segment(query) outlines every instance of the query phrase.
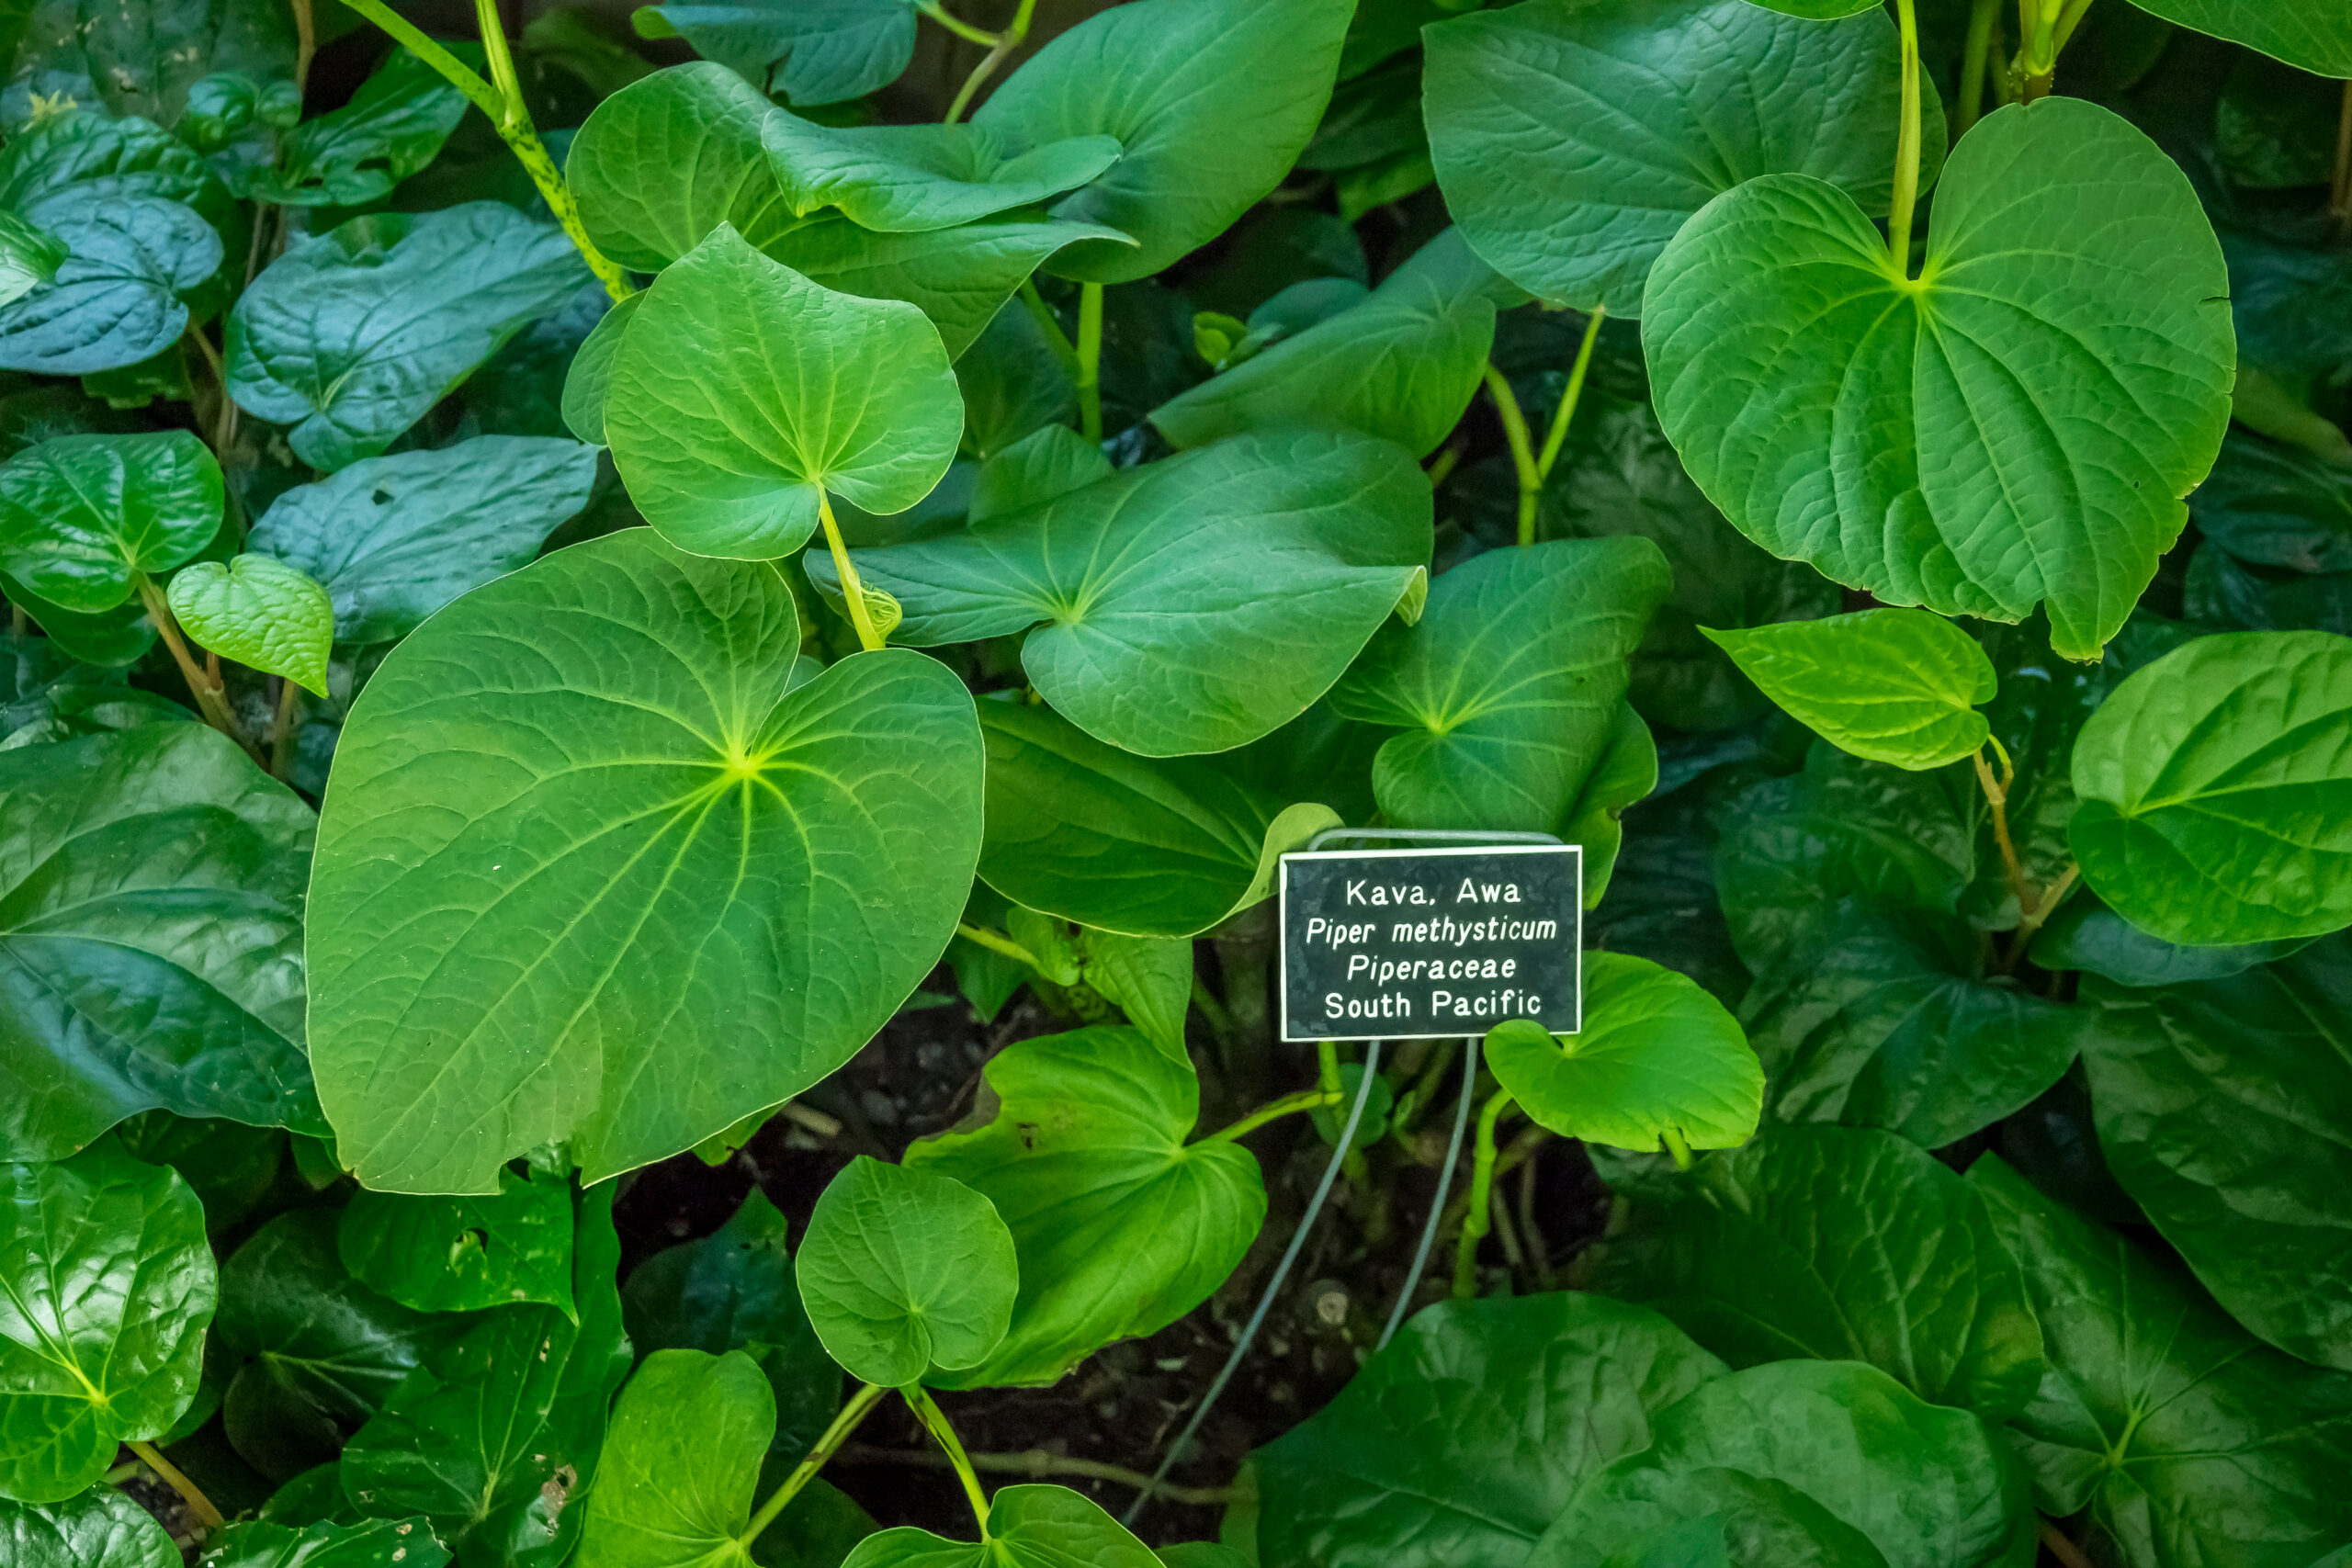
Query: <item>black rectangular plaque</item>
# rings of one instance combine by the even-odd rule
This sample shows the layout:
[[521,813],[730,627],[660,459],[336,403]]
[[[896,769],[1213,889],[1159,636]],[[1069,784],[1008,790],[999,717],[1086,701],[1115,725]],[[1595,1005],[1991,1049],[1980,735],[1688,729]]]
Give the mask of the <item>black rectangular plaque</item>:
[[1583,854],[1579,846],[1544,844],[1298,852],[1282,856],[1280,867],[1282,1038],[1287,1041],[1442,1038],[1480,1034],[1509,1018],[1532,1018],[1555,1033],[1576,1033],[1581,1025],[1580,962]]

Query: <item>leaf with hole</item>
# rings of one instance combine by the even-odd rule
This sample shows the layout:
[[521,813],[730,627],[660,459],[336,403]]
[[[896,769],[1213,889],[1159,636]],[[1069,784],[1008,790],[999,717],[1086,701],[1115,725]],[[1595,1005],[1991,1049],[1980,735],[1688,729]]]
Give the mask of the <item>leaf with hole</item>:
[[433,1313],[470,1312],[514,1303],[543,1302],[574,1316],[571,1259],[574,1242],[572,1203],[567,1182],[540,1168],[520,1177],[510,1169],[501,1172],[499,1192],[490,1197],[424,1197],[360,1190],[345,1205],[337,1229],[337,1255],[355,1279],[404,1306]]
[[446,1568],[451,1559],[423,1517],[382,1518],[356,1523],[320,1522],[300,1529],[258,1520],[236,1522],[208,1542],[205,1568]]

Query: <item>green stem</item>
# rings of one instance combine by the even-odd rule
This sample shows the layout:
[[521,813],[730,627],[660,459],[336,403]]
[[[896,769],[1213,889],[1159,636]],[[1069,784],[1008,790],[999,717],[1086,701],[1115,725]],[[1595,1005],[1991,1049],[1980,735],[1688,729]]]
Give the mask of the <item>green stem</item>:
[[1078,373],[1079,358],[1076,349],[1051,308],[1045,300],[1033,276],[1023,280],[1020,292],[1021,299],[1039,325],[1056,358],[1075,381]]
[[[458,87],[485,115],[526,170],[555,217],[606,291],[617,302],[635,292],[622,269],[601,253],[587,235],[567,185],[537,134],[516,88],[512,99],[380,0],[347,0],[350,8],[376,24]],[[494,73],[503,70],[512,86],[513,68],[502,30],[495,23],[491,0],[477,0],[477,7],[485,13],[484,45]]]
[[989,1539],[989,1505],[964,1449],[948,1420],[931,1395],[918,1382],[900,1391],[918,1419],[946,1453],[967,1494],[984,1541]]
[[935,0],[919,0],[916,9],[952,33],[967,41],[985,46],[993,46],[998,40],[999,36],[965,22],[949,13]]
[[2067,0],[2065,9],[2058,20],[2053,36],[2053,64],[2057,57],[2062,54],[2089,7],[2092,0]]
[[1480,1111],[1474,1148],[1474,1170],[1457,1244],[1453,1292],[1454,1298],[1467,1300],[1476,1296],[1476,1257],[1478,1245],[1490,1229],[1493,1182],[1498,1152],[1495,1141],[1497,1124],[1501,1115],[1514,1104],[1509,1090],[1498,1088]]
[[269,772],[282,781],[288,777],[296,740],[302,726],[301,687],[292,678],[280,676],[281,689],[271,728]]
[[1077,387],[1080,406],[1082,434],[1089,442],[1099,444],[1102,436],[1102,419],[1099,375],[1102,335],[1103,285],[1089,281],[1081,285],[1079,328],[1076,353]]
[[1585,387],[1601,324],[1607,316],[1605,307],[1597,307],[1590,314],[1559,404],[1553,412],[1536,468],[1539,487],[1547,480],[1555,464]]
[[2007,813],[2009,790],[2015,780],[2014,765],[1997,738],[1987,738],[2000,757],[2003,773],[1996,781],[1981,747],[1971,755],[1981,786],[1989,805],[1993,828],[2009,888],[2017,901],[2021,919],[2038,905],[2036,895],[2013,842]]
[[1227,1143],[1233,1142],[1263,1125],[1285,1116],[1339,1103],[1347,1097],[1342,1090],[1317,1086],[1314,1089],[1295,1092],[1259,1107],[1227,1127],[1203,1139],[1202,1143]]
[[1985,73],[1994,27],[2000,0],[1973,0],[1967,31],[1959,83],[1959,96],[1952,120],[1952,133],[1955,139],[1966,132],[1979,118],[1983,102]]
[[1525,418],[1507,378],[1490,361],[1484,370],[1484,378],[1503,425],[1519,483],[1518,543],[1521,546],[1532,545],[1542,480]]
[[294,78],[299,95],[306,90],[308,77],[317,49],[315,22],[311,0],[291,0],[293,16],[296,23],[298,44]]
[[820,515],[849,616],[865,651],[879,651],[886,643],[875,627],[868,612],[864,586],[852,562],[830,503],[830,498],[820,486],[819,493]]
[[748,1559],[750,1546],[763,1531],[814,1478],[888,1390],[878,1385],[862,1383],[803,1460],[792,1471],[750,1520],[739,1540]]
[[968,76],[956,94],[946,113],[944,123],[952,125],[959,121],[978,91],[1025,39],[1037,0],[1023,0],[1012,21],[1001,33],[995,35],[991,48]]
[[1017,961],[1033,969],[1042,973],[1042,964],[1023,945],[988,929],[958,921],[956,928],[957,934],[978,945]]
[[1896,0],[1901,50],[1901,115],[1889,224],[1889,253],[1894,269],[1899,277],[1908,282],[1913,223],[1920,172],[1922,108],[1918,37],[1914,0]]
[[142,572],[136,575],[137,589],[147,610],[149,619],[162,637],[208,722],[240,745],[251,749],[226,701],[223,688],[193,658],[161,587]]
[[192,1481],[168,1461],[149,1441],[134,1440],[127,1444],[146,1466],[183,1498],[198,1520],[208,1532],[220,1529],[224,1522],[222,1515]]
[[1340,1070],[1336,1043],[1329,1041],[1317,1041],[1317,1044],[1318,1069],[1318,1085],[1323,1093],[1336,1098],[1343,1095],[1344,1090]]

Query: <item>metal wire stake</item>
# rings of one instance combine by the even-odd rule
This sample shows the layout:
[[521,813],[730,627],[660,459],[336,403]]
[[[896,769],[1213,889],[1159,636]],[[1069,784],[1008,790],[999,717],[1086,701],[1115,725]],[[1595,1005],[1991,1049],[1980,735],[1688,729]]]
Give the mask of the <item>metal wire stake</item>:
[[1405,1317],[1422,1276],[1443,1214],[1468,1122],[1478,1070],[1480,1037],[1471,1036],[1466,1038],[1462,1090],[1445,1160],[1442,1168],[1438,1188],[1410,1269],[1374,1350],[1385,1348]]

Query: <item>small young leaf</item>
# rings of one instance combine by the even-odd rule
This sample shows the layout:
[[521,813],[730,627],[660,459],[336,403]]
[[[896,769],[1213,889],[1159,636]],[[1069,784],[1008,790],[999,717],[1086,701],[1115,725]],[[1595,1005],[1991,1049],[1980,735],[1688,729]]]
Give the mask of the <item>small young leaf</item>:
[[194,643],[260,671],[290,678],[321,697],[327,696],[327,663],[334,637],[334,609],[327,590],[310,575],[268,555],[246,553],[227,562],[207,561],[188,566],[174,577],[167,595],[172,612]]
[[797,1265],[800,1293],[817,1335],[835,1359],[862,1381],[898,1388],[925,1380],[933,1371],[969,1368],[984,1360],[1004,1337],[1020,1282],[1014,1240],[989,1199],[954,1179],[858,1156],[830,1183],[817,1203]]
[[662,1348],[648,1356],[623,1390],[599,1463],[599,1485],[590,1494],[574,1568],[710,1568],[749,1561],[739,1540],[750,1522],[761,1465],[776,1424],[774,1397],[756,1362],[740,1349],[715,1356],[695,1349]]
[[63,243],[18,214],[0,209],[0,305],[6,305],[36,287],[51,281],[69,253]]
[[467,110],[465,95],[431,65],[403,48],[396,48],[342,107],[300,123],[283,140],[276,166],[263,171],[244,195],[257,201],[300,206],[364,207],[388,195],[393,186],[433,162]]
[[838,494],[870,513],[888,514],[910,508],[933,488],[952,460],[961,434],[962,402],[937,331],[911,306],[836,293],[763,256],[724,224],[653,284],[614,354],[605,404],[606,434],[632,500],[665,538],[697,554],[766,560],[797,549],[818,526],[820,492]]
[[220,466],[201,441],[183,430],[135,435],[59,435],[19,454],[0,468],[0,567],[40,596],[73,612],[107,611],[130,598],[138,575],[159,576],[197,556],[219,531],[224,504]]
[[1762,1070],[1739,1025],[1718,1001],[1687,977],[1646,960],[1622,954],[1594,953],[1584,955],[1583,1029],[1577,1034],[1555,1037],[1534,1022],[1520,1019],[1497,1025],[1486,1035],[1487,1058],[1498,1080],[1538,1123],[1559,1134],[1644,1152],[1657,1152],[1669,1136],[1694,1149],[1736,1147],[1755,1134],[1765,1087]]
[[1975,706],[1992,700],[1997,684],[1993,666],[1977,642],[1948,619],[1919,609],[1883,608],[1817,620],[1787,622],[1745,630],[1702,629],[1773,702],[1833,744],[1854,755],[1917,772],[1939,767],[1977,752],[1989,734],[1988,722]]
[[1062,1568],[1081,1563],[1087,1568],[1162,1568],[1159,1558],[1095,1502],[1059,1485],[1026,1484],[1003,1487],[991,1497],[982,1542],[953,1541],[911,1526],[888,1529],[864,1539],[842,1562],[840,1568]]
[[919,231],[948,228],[1038,202],[1091,182],[1120,158],[1121,145],[1108,135],[1075,136],[1011,153],[998,134],[979,126],[952,125],[828,127],[783,110],[767,117],[762,134],[770,165],[792,213],[802,217],[831,206],[865,229],[881,231]]

